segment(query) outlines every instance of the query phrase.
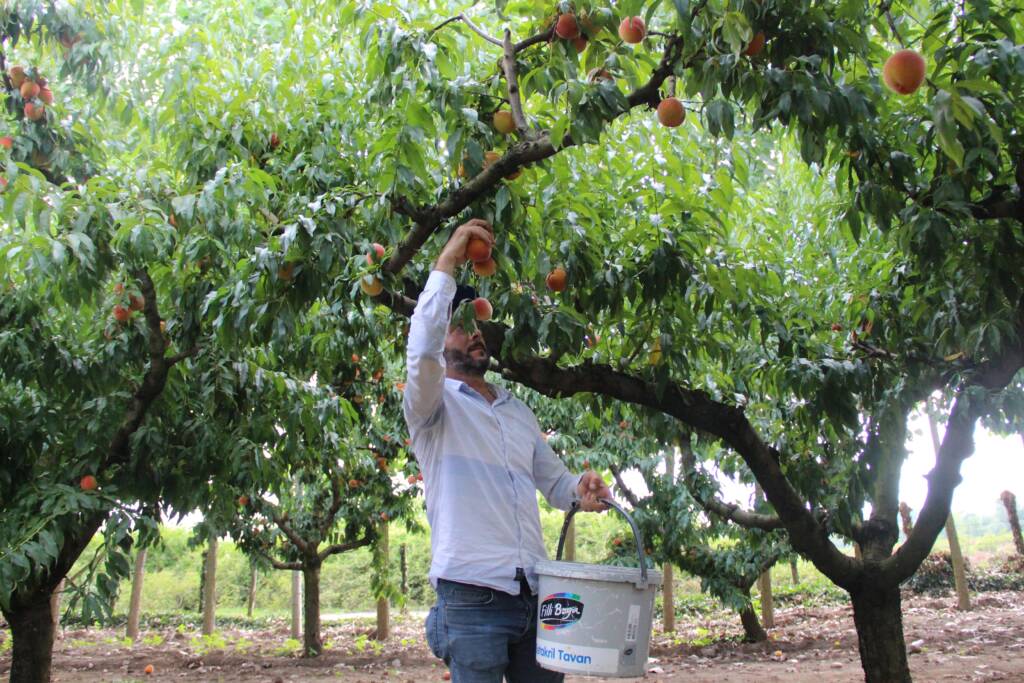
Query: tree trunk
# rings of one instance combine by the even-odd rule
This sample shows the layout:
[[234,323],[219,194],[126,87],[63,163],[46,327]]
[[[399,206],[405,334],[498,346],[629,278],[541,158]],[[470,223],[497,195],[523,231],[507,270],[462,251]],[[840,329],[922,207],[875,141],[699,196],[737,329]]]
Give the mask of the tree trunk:
[[774,607],[771,581],[770,568],[759,576],[757,583],[760,594],[763,625],[765,629],[769,629],[774,628]]
[[292,571],[292,605],[291,638],[297,640],[301,637],[302,631],[302,602],[301,595],[302,593],[301,572],[297,571]]
[[791,557],[789,561],[791,572],[791,579],[793,584],[795,585],[800,583],[798,568],[798,562],[796,557]]
[[1016,506],[1016,501],[1015,496],[1012,492],[1007,490],[1001,494],[1001,499],[1006,509],[1009,522],[1017,553],[1024,556],[1024,536],[1022,536],[1021,526]]
[[255,566],[250,567],[250,578],[247,601],[247,617],[252,618],[255,605],[257,584],[257,570]]
[[217,549],[218,542],[216,537],[210,537],[204,573],[205,578],[203,595],[204,599],[202,635],[212,635],[216,627],[215,619],[216,605],[216,583]]
[[954,576],[954,580],[958,601],[958,610],[967,611],[971,609],[970,598],[966,577],[965,565],[952,513],[947,518],[945,529],[949,544]]
[[[376,640],[381,641],[387,640],[390,634],[389,615],[389,602],[387,596],[382,596],[377,599],[376,611],[377,613],[377,623]],[[389,552],[388,545],[388,524],[385,522],[381,524],[380,533],[375,548],[375,552],[379,553],[380,563],[386,575],[381,579],[386,579]]]
[[10,611],[4,610],[3,615],[10,628],[12,637],[11,665],[9,683],[50,683],[51,677],[52,651],[55,631],[53,618],[51,612],[51,590],[28,597],[27,601],[16,600],[12,602]]
[[900,588],[875,589],[868,587],[851,594],[855,624],[858,636],[859,650],[866,683],[910,683],[911,679],[907,660],[902,623]]
[[199,590],[198,611],[203,614],[204,610],[205,590],[206,570],[208,549],[204,548],[201,554],[201,560],[200,575]]
[[664,632],[674,632],[676,629],[675,623],[674,602],[673,567],[671,563],[667,562],[663,565],[663,585],[662,589],[663,599],[663,628]]
[[755,611],[751,604],[740,611],[740,617],[744,632],[744,642],[754,643],[767,641],[768,635],[759,622]]
[[904,502],[899,503],[899,512],[901,519],[902,529],[905,537],[909,537],[912,532],[913,526],[911,515],[911,508]]
[[134,641],[138,640],[139,634],[139,625],[141,605],[141,600],[145,569],[146,549],[140,549],[137,553],[135,561],[131,595],[130,600],[129,610],[127,618],[126,637]]
[[302,571],[304,593],[303,597],[304,611],[304,623],[303,648],[304,656],[309,657],[319,656],[323,649],[320,632],[321,627],[320,616],[320,564],[305,567]]
[[64,586],[64,581],[62,578],[53,591],[50,600],[50,606],[54,627],[56,640],[63,637],[60,630],[61,614],[60,608],[62,591]]
[[400,590],[403,597],[408,595],[407,575],[408,571],[407,558],[407,547],[404,543],[400,545]]

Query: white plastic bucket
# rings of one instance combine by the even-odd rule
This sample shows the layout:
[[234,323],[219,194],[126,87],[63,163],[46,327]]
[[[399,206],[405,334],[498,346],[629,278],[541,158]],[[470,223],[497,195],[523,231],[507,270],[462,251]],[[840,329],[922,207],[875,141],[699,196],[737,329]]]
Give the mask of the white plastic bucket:
[[567,527],[576,509],[568,514],[560,537],[555,561],[542,561],[536,565],[539,581],[536,661],[544,668],[565,673],[606,677],[635,677],[644,675],[649,651],[655,593],[662,580],[660,572],[647,570],[641,535],[630,515],[611,500],[603,499],[605,503],[619,511],[629,522],[636,539],[640,568],[609,566],[560,561]]

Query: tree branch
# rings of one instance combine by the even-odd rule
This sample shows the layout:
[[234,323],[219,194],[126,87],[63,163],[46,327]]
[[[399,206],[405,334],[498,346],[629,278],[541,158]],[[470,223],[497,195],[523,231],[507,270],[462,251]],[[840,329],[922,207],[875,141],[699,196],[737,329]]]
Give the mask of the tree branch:
[[434,33],[447,25],[457,21],[462,21],[472,30],[487,41],[498,46],[502,46],[502,42],[486,33],[463,13],[453,17],[449,18],[430,31],[431,34]]
[[683,480],[686,487],[693,498],[706,510],[726,520],[731,521],[742,527],[769,530],[782,528],[782,522],[778,517],[771,515],[766,515],[743,509],[737,504],[724,502],[713,496],[704,498],[696,486],[698,473],[694,454],[689,442],[689,435],[685,434],[680,440],[681,463],[684,467]]
[[[404,197],[396,197],[391,200],[394,210],[413,219],[415,227],[398,247],[384,267],[385,272],[396,274],[406,265],[444,221],[455,216],[497,186],[503,179],[524,165],[544,160],[575,144],[568,132],[556,147],[548,132],[535,139],[522,141],[512,146],[505,155],[481,171],[478,175],[455,189],[442,201],[432,206],[417,207]],[[678,35],[668,41],[664,54],[647,83],[626,97],[629,107],[618,115],[624,114],[634,107],[645,104],[655,108],[660,100],[659,91],[664,80],[671,75],[683,49],[683,39]]]
[[292,529],[285,518],[281,516],[275,511],[271,511],[271,519],[285,535],[294,546],[303,554],[309,553],[309,546],[303,538]]
[[364,538],[344,544],[331,544],[317,554],[321,561],[334,554],[340,554],[364,546],[369,545],[373,539],[369,536],[365,536]]
[[633,508],[639,507],[639,500],[636,496],[625,483],[621,476],[621,472],[617,465],[611,463],[610,469],[620,491]]
[[520,95],[515,54],[515,48],[511,40],[511,31],[506,28],[504,32],[503,55],[501,62],[502,69],[505,75],[507,92],[511,111],[518,134],[522,135],[527,132],[527,125]]
[[546,42],[550,41],[554,33],[554,28],[555,24],[554,21],[548,29],[523,40],[514,45],[514,52],[517,54],[522,51],[535,44]]
[[277,560],[262,550],[257,550],[258,554],[268,561],[275,569],[282,570],[288,570],[299,571],[303,569],[302,563],[297,561],[289,562],[284,562]]

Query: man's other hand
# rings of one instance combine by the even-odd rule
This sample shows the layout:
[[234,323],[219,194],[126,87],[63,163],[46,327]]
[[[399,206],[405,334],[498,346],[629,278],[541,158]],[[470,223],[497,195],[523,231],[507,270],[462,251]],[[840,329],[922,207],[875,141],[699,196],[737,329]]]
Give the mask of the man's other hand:
[[609,488],[600,475],[593,471],[587,471],[581,477],[577,487],[577,492],[580,498],[580,509],[584,511],[603,511],[609,507],[597,499],[603,498],[612,499],[612,494]]

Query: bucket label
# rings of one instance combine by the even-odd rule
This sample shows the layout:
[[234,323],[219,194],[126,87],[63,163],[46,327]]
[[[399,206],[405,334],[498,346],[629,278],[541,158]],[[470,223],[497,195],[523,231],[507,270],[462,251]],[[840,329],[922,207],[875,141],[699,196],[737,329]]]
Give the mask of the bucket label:
[[625,641],[634,643],[636,642],[639,629],[640,613],[640,605],[631,605],[628,612],[628,616],[626,626]]
[[563,592],[549,595],[542,602],[539,609],[539,619],[544,630],[554,630],[566,628],[578,622],[582,617],[584,605],[578,594]]
[[557,670],[570,670],[589,673],[612,674],[619,674],[619,650],[608,648],[594,648],[552,641],[548,641],[537,638],[536,659],[541,666],[547,665]]

